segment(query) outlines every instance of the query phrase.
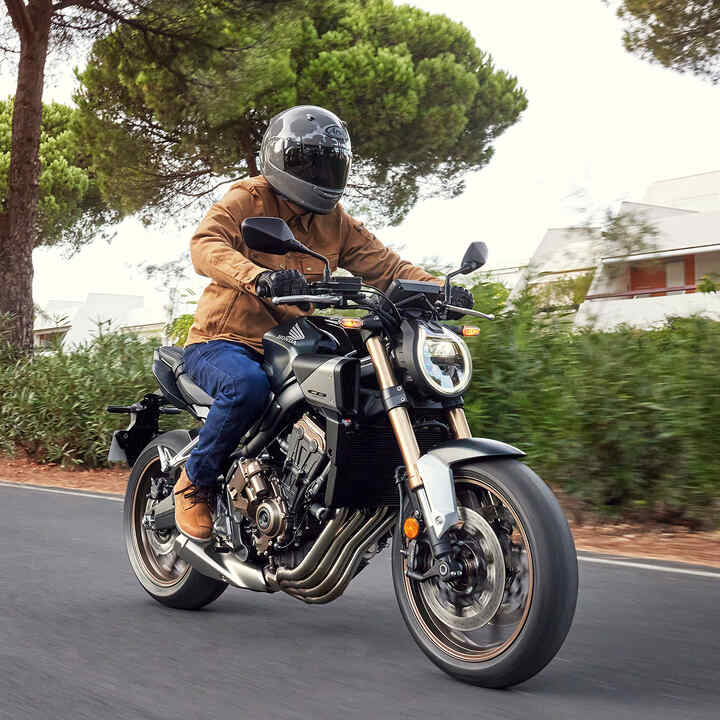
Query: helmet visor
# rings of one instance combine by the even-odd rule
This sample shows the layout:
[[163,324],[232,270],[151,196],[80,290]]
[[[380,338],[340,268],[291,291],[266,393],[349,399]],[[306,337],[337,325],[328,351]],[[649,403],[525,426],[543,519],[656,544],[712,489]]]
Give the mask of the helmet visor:
[[297,178],[323,188],[332,189],[344,189],[346,184],[351,162],[351,153],[347,148],[340,145],[332,145],[312,144],[289,140],[285,143],[284,158],[285,171]]

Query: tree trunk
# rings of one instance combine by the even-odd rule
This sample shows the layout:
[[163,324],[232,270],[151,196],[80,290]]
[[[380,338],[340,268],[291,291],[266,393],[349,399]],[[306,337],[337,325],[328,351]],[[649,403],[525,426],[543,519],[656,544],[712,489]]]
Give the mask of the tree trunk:
[[21,48],[13,115],[7,210],[8,217],[7,232],[0,235],[0,313],[11,313],[10,341],[28,353],[32,351],[34,311],[32,288],[33,275],[32,254],[36,233],[36,220],[39,189],[38,182],[40,171],[39,151],[42,113],[42,93],[52,11],[51,0],[30,0],[22,23],[14,23],[20,36]]

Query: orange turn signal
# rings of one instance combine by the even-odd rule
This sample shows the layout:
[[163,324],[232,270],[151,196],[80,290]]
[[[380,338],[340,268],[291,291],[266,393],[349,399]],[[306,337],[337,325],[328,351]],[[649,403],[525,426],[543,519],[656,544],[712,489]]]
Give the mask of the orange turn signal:
[[416,538],[419,533],[419,523],[417,519],[413,517],[409,517],[404,520],[403,529],[404,533],[407,538],[412,540],[412,539]]
[[475,336],[480,333],[480,328],[472,326],[462,326],[462,335],[466,337]]
[[363,327],[363,322],[361,318],[348,317],[344,317],[339,320],[340,326],[346,329],[359,329]]

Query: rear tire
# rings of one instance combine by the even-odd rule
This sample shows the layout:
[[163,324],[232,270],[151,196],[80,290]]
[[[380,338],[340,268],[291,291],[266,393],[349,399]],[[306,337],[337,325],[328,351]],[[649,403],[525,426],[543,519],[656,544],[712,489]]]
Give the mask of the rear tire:
[[[464,607],[454,616],[462,591],[447,593],[448,586],[437,582],[437,600],[432,594],[432,585],[424,585],[405,576],[407,557],[402,551],[408,542],[397,527],[394,536],[392,562],[394,588],[403,618],[416,642],[433,663],[458,680],[490,688],[502,688],[523,682],[542,670],[558,652],[569,631],[575,611],[578,586],[577,559],[573,539],[566,520],[552,492],[532,470],[516,460],[503,459],[477,462],[457,467],[454,472],[459,507],[463,497],[470,508],[473,504],[467,493],[480,491],[479,497],[488,500],[476,503],[474,511],[463,510],[467,518],[475,517],[475,527],[491,528],[490,524],[476,517],[484,513],[489,520],[492,513],[509,518],[514,528],[512,537],[520,539],[525,551],[520,553],[513,541],[492,530],[502,542],[484,540],[477,554],[491,555],[495,547],[503,567],[484,572],[497,572],[502,600],[495,594],[495,605],[490,601]],[[492,597],[486,580],[479,572],[478,597],[485,600]],[[525,578],[525,591],[517,590],[520,577]],[[495,509],[499,500],[509,512]],[[482,612],[494,613],[489,621],[483,617]],[[493,568],[492,559],[483,568]],[[513,562],[523,570],[512,569]],[[485,645],[477,636],[488,639]]]
[[206,576],[193,569],[171,551],[172,541],[177,534],[176,530],[160,535],[144,528],[142,524],[150,483],[150,477],[161,474],[158,446],[166,447],[173,455],[180,451],[190,440],[188,433],[178,429],[159,436],[147,445],[134,464],[127,485],[123,513],[123,531],[127,553],[133,571],[144,590],[157,601],[169,607],[187,610],[197,610],[216,600],[227,589],[227,583]]

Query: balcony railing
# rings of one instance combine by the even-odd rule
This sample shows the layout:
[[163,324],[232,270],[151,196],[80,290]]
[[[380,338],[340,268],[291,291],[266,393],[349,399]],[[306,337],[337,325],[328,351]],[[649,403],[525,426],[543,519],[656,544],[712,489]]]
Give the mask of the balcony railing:
[[651,289],[633,290],[624,292],[602,293],[590,294],[586,296],[585,300],[595,300],[625,298],[628,299],[639,297],[643,297],[661,294],[663,297],[669,293],[695,293],[697,286],[694,284],[688,285],[667,287],[663,287]]

